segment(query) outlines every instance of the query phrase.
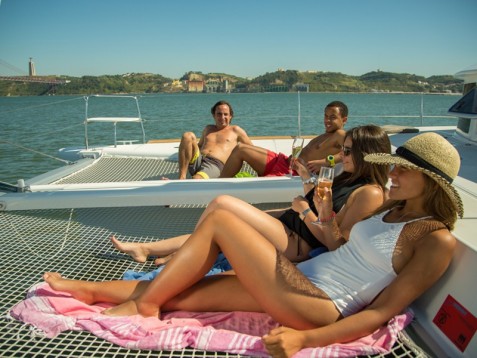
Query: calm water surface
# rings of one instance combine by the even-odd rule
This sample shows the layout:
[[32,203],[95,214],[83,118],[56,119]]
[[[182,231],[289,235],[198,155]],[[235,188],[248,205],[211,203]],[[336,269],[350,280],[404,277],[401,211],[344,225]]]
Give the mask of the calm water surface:
[[[347,128],[370,123],[381,125],[394,124],[413,126],[420,126],[421,100],[424,116],[446,116],[448,108],[457,101],[458,97],[450,95],[390,94],[309,93],[261,93],[257,94],[177,94],[141,95],[139,102],[142,116],[145,120],[146,139],[178,138],[185,131],[194,131],[198,136],[205,125],[212,122],[210,108],[218,100],[225,99],[233,105],[235,115],[232,123],[243,127],[250,136],[263,135],[298,135],[298,117],[300,117],[300,127],[302,135],[314,135],[323,132],[323,110],[326,104],[334,100],[341,100],[347,104],[350,112]],[[84,135],[85,101],[83,96],[53,96],[49,97],[0,97],[0,181],[15,183],[20,178],[27,179],[64,164],[55,159],[58,148],[84,145]],[[91,98],[89,104],[90,116],[137,116],[136,104],[131,100]],[[91,144],[113,144],[113,124],[91,124],[88,131]],[[118,128],[118,139],[141,139],[140,125],[120,124]],[[456,118],[433,118],[423,118],[423,125],[456,125]],[[409,116],[405,118],[389,118],[385,116]]]

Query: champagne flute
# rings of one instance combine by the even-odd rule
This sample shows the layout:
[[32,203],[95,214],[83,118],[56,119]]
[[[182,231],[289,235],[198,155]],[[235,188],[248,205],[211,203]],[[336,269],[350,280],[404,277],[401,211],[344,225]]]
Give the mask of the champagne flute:
[[289,172],[290,176],[294,175],[293,174],[293,165],[295,161],[299,156],[303,148],[304,143],[304,139],[300,137],[295,137],[292,144],[292,153],[290,161]]
[[[320,170],[315,189],[316,194],[322,198],[324,197],[325,193],[325,188],[331,189],[334,178],[334,169],[333,167],[329,167],[321,166]],[[318,217],[318,220],[311,223],[318,225],[322,223]]]
[[326,167],[324,166],[320,168],[320,170],[319,175],[317,181],[317,185],[315,189],[320,197],[323,198],[323,197],[325,193],[325,188],[331,189],[334,177],[334,168],[330,167]]

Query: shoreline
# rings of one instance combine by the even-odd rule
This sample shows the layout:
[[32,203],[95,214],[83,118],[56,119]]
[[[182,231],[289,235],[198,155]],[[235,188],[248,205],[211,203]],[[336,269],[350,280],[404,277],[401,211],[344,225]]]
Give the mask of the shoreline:
[[[347,92],[339,91],[333,92],[329,91],[323,92],[307,91],[309,92],[293,91],[287,92],[232,92],[228,93],[218,92],[207,93],[187,92],[161,92],[150,94],[152,93],[127,93],[123,92],[103,94],[106,95],[116,95],[123,96],[134,95],[146,97],[151,97],[161,95],[216,95],[223,94],[224,96],[240,94],[298,94],[296,93],[305,94],[309,93],[312,94],[379,94],[379,95],[383,94],[404,95],[408,94],[417,95],[434,95],[457,96],[462,96],[462,93],[432,92],[415,92],[393,91],[353,91]],[[86,96],[86,94],[79,94],[61,94],[39,95],[0,95],[0,98],[11,98],[34,97],[65,97]]]

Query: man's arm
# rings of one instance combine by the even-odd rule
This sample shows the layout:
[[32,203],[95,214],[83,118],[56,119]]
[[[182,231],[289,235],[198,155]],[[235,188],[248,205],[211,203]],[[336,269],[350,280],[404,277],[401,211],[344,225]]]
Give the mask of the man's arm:
[[339,152],[335,154],[330,154],[333,155],[334,159],[335,165],[342,162],[342,160],[341,149],[340,152]]
[[342,162],[342,158],[341,151],[343,147],[346,134],[346,130],[339,130],[335,133],[336,137],[333,137],[334,144],[332,148],[330,148],[330,151],[328,155],[333,155],[335,164],[341,163]]
[[250,139],[245,131],[241,127],[237,126],[235,126],[234,129],[234,131],[237,135],[237,141],[246,144],[253,145],[252,141]]
[[[314,158],[308,160],[307,165],[309,171],[317,174],[322,166],[329,166],[330,164],[326,157],[329,155],[333,155],[335,164],[340,163],[342,160],[341,154],[340,154],[346,132],[343,130],[338,130],[327,140],[323,141],[318,149]],[[312,141],[308,144],[308,145],[312,145]],[[318,137],[314,139],[318,139]]]
[[[309,160],[307,165],[309,170],[318,173],[321,167],[324,166],[331,166],[331,164],[329,160],[328,159],[328,155],[323,159],[313,160]],[[341,152],[335,153],[332,149],[329,153],[329,155],[332,155],[334,164],[335,165],[342,162],[342,157]]]

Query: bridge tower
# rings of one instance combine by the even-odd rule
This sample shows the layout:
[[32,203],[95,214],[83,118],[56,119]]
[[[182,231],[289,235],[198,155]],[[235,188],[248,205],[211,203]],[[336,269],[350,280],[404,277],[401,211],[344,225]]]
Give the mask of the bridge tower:
[[35,66],[33,61],[32,58],[33,57],[30,57],[29,64],[29,75],[30,77],[35,76],[36,76]]

